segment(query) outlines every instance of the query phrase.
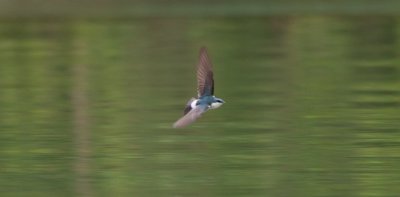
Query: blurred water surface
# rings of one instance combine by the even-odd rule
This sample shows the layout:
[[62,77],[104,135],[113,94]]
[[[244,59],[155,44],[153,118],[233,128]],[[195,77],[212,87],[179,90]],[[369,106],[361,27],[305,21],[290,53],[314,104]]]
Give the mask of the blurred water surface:
[[[90,20],[47,20],[9,19],[0,21],[0,196],[294,196],[298,197],[323,196],[398,196],[400,192],[400,147],[399,122],[400,88],[400,21],[398,17],[381,15],[343,16],[310,15],[306,16],[224,17],[148,17]],[[198,122],[184,129],[171,129],[172,123],[181,116],[184,105],[188,99],[196,94],[195,67],[200,46],[207,46],[214,64],[216,95],[224,99],[226,104],[217,110],[206,113]]]

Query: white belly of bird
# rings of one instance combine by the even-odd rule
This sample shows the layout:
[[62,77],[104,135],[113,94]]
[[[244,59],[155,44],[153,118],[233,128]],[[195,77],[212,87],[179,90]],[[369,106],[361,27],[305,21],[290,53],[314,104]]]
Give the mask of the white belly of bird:
[[[215,109],[221,106],[223,103],[215,102],[210,105],[210,109]],[[193,109],[197,107],[196,104],[198,100],[198,99],[194,100],[193,100],[191,104],[191,108]]]
[[196,108],[196,104],[198,100],[199,99],[196,99],[192,101],[191,106],[192,109]]

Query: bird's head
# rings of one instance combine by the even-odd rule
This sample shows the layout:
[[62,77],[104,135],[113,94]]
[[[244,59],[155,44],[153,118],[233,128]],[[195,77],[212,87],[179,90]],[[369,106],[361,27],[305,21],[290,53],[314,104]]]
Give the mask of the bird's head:
[[219,107],[223,104],[225,103],[225,101],[219,98],[215,98],[215,100],[212,104],[211,102],[211,107],[209,108],[214,109],[215,109]]

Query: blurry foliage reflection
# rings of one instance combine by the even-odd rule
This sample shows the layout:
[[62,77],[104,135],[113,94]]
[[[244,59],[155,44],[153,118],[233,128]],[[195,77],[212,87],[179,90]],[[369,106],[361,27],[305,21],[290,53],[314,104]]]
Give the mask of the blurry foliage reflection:
[[[284,16],[278,17],[206,18],[149,18],[118,20],[46,22],[22,21],[1,21],[0,26],[0,92],[0,192],[5,196],[72,196],[77,193],[98,196],[394,196],[400,194],[400,167],[399,106],[400,71],[399,64],[399,21],[397,17]],[[171,125],[180,115],[186,99],[195,94],[194,66],[197,60],[197,51],[202,44],[208,46],[214,65],[217,95],[228,101],[222,108],[206,114],[200,121],[186,129],[178,130],[171,129]]]

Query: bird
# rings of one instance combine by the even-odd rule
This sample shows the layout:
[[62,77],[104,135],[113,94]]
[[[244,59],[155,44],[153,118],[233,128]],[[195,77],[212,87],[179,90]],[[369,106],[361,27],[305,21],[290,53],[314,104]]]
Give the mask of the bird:
[[212,64],[209,56],[206,47],[201,47],[199,54],[199,61],[197,65],[197,98],[192,97],[187,103],[184,109],[184,115],[173,124],[173,128],[181,128],[185,127],[194,122],[204,113],[210,109],[214,109],[218,108],[226,102],[222,99],[214,96],[214,81],[213,77]]

